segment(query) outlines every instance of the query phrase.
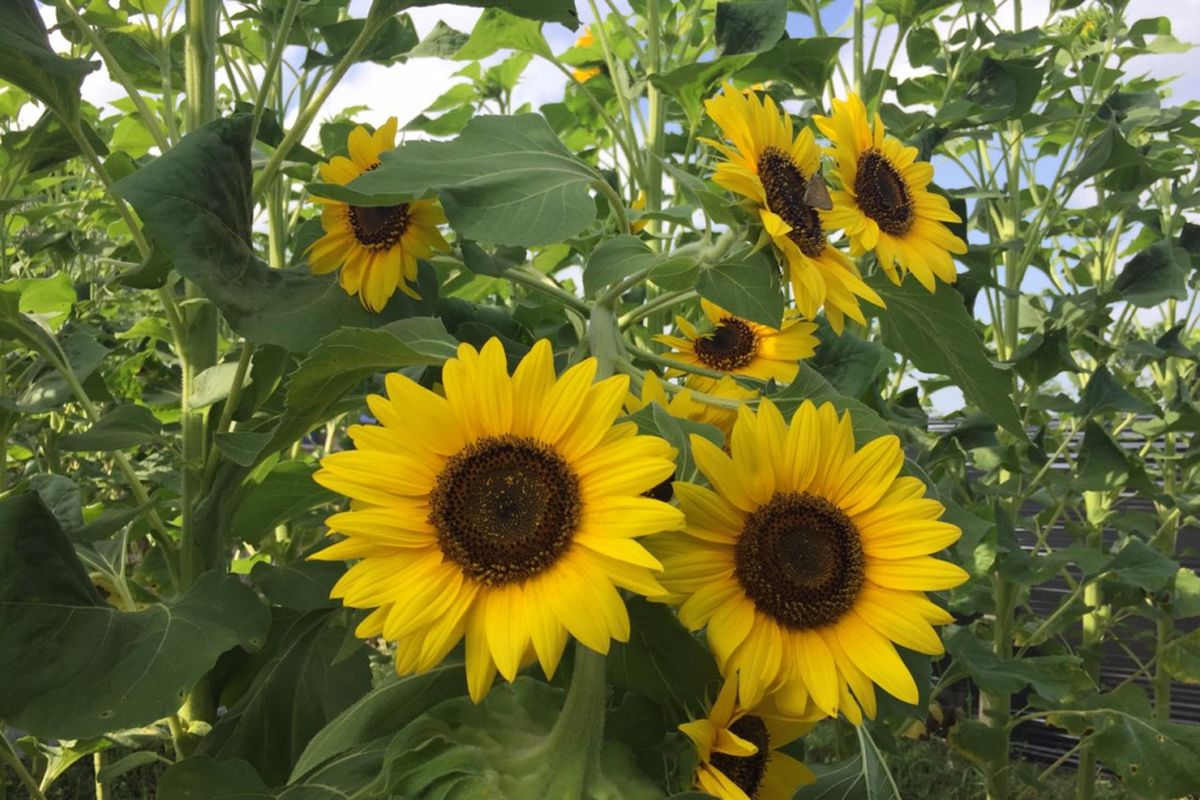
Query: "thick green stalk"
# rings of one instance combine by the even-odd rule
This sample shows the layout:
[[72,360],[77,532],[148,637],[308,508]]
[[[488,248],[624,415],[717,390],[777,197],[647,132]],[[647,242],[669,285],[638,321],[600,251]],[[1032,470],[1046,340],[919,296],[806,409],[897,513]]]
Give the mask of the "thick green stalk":
[[864,0],[854,0],[853,18],[854,34],[854,90],[861,96],[863,92],[864,62],[864,42],[865,32],[864,9]]
[[[1093,579],[1085,586],[1083,600],[1088,609],[1081,619],[1083,666],[1085,671],[1098,687],[1100,659],[1099,645],[1103,635],[1103,625],[1107,612],[1103,604],[1099,581]],[[1102,547],[1101,533],[1107,517],[1109,505],[1103,492],[1084,491],[1084,500],[1088,528],[1088,546],[1097,550]],[[1092,800],[1095,793],[1096,771],[1096,759],[1092,743],[1084,738],[1079,750],[1079,763],[1077,771],[1076,800]]]
[[273,43],[271,53],[255,101],[252,135],[252,140],[257,134],[266,105],[266,100],[278,69],[287,44],[287,40],[299,7],[299,0],[287,0],[283,15]]
[[[665,103],[661,93],[650,78],[662,68],[660,49],[661,29],[662,25],[658,0],[647,0],[646,7],[647,30],[646,69],[647,79],[646,86],[649,114],[649,128],[647,132],[645,177],[646,210],[656,212],[662,209],[662,160],[665,155]],[[660,223],[655,219],[650,226],[651,231],[658,232]],[[653,246],[657,249],[662,246],[655,238]]]
[[[1153,678],[1154,708],[1155,718],[1164,721],[1169,720],[1171,715],[1172,676],[1165,666],[1164,652],[1175,633],[1175,625],[1168,609],[1159,607],[1158,611],[1162,615],[1156,622],[1156,648],[1155,671]],[[1163,480],[1165,496],[1176,497],[1178,491],[1174,458],[1176,449],[1174,433],[1165,433],[1164,438]],[[1171,558],[1175,557],[1180,516],[1174,508],[1164,520],[1156,542],[1161,552]],[[1169,598],[1175,592],[1175,582],[1173,578],[1164,590]]]
[[[1001,753],[985,766],[987,800],[1008,800],[1008,779],[1010,768],[1008,753],[1009,722],[1011,714],[1011,695],[1007,693],[982,693],[980,700],[980,711],[984,722],[1003,734],[1005,746],[998,749]],[[995,608],[995,618],[992,647],[996,655],[1006,659],[1012,657],[1012,635],[1011,626],[1015,589],[1014,585],[998,574],[993,574],[993,597]]]
[[547,745],[542,755],[554,764],[552,780],[543,796],[550,798],[582,798],[590,787],[595,785],[600,776],[606,705],[605,656],[592,650],[577,642],[571,684],[561,712],[547,739]]
[[219,0],[186,0],[185,67],[185,84],[187,95],[187,129],[193,130],[216,118],[216,92],[215,73],[217,58],[216,46]]

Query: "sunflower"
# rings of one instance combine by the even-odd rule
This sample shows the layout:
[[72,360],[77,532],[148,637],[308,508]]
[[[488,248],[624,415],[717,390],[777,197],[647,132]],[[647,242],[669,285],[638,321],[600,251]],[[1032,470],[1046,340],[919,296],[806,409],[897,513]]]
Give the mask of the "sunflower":
[[635,539],[682,525],[679,509],[641,495],[674,472],[673,449],[659,437],[637,435],[634,423],[613,424],[628,390],[628,376],[614,376],[593,384],[598,362],[587,358],[556,378],[549,340],[538,340],[510,378],[500,340],[493,338],[479,351],[464,343],[442,369],[444,398],[399,374],[386,375],[387,397],[370,396],[367,403],[381,425],[354,425],[348,431],[357,449],[326,456],[315,476],[318,483],[352,499],[351,509],[326,520],[331,532],[347,537],[313,556],[327,560],[358,559],[335,585],[332,595],[351,608],[373,609],[355,631],[361,638],[381,637],[396,643],[396,670],[403,675],[431,670],[466,635],[466,677],[470,695],[477,703],[489,690],[497,670],[508,680],[536,657],[548,677],[553,675],[570,634],[592,650],[606,654],[611,640],[627,641],[631,625],[617,586],[649,597],[663,592],[653,575],[660,563]]
[[[310,246],[307,253],[311,271],[318,275],[340,269],[339,283],[349,295],[358,295],[364,307],[375,312],[381,311],[397,288],[418,300],[420,295],[409,285],[417,280],[417,260],[427,258],[436,250],[446,251],[450,248],[436,226],[447,222],[444,213],[436,200],[420,199],[392,206],[360,207],[321,197],[313,197],[323,208],[321,219],[324,235]],[[343,186],[379,165],[379,154],[394,148],[397,120],[393,117],[371,135],[363,126],[356,127],[348,136],[349,157],[336,156],[319,167],[322,180]]]
[[753,707],[769,692],[784,715],[803,717],[810,702],[831,717],[842,711],[855,725],[876,712],[874,684],[907,703],[917,702],[917,685],[892,643],[932,656],[944,651],[933,625],[949,623],[952,616],[926,598],[923,592],[956,587],[968,578],[961,568],[930,556],[960,538],[960,528],[939,519],[945,508],[924,496],[925,485],[917,478],[897,475],[904,458],[897,436],[878,437],[856,451],[849,412],[839,418],[832,404],[802,403],[788,425],[771,401],[762,399],[756,413],[742,405],[733,433],[730,456],[701,437],[692,436],[692,457],[713,488],[677,482],[673,489],[688,522],[682,532],[656,537],[651,548],[664,564],[663,584],[671,594],[664,600],[680,605],[679,619],[693,631],[707,626],[707,638],[725,675],[738,674],[741,701]]
[[[772,379],[785,383],[792,381],[799,370],[799,361],[813,356],[817,344],[815,323],[786,317],[781,330],[737,317],[703,298],[700,306],[714,330],[703,334],[683,317],[676,317],[676,323],[684,337],[657,334],[654,339],[675,349],[667,356],[678,362],[720,372],[764,380]],[[714,378],[696,382],[695,389],[706,392],[716,383]]]
[[602,74],[604,70],[601,65],[595,65],[591,66],[572,69],[572,76],[578,83],[583,84],[596,77]]
[[814,725],[810,719],[788,719],[765,710],[739,708],[736,703],[737,683],[736,679],[726,679],[706,719],[681,724],[679,728],[694,744],[700,760],[695,777],[695,787],[722,800],[791,800],[799,787],[813,782],[815,776],[804,764],[778,749],[807,733]]
[[728,160],[718,163],[713,179],[718,185],[747,198],[757,209],[765,231],[786,261],[796,305],[807,319],[814,319],[822,306],[833,329],[841,334],[846,316],[865,324],[858,298],[883,306],[883,301],[862,279],[856,267],[845,255],[828,243],[821,215],[804,200],[810,182],[819,171],[820,151],[807,127],[794,136],[792,119],[778,110],[772,98],[742,93],[726,83],[722,94],[705,102],[706,110],[733,146],[707,139],[702,140],[725,155]]
[[950,284],[957,278],[951,254],[967,253],[967,245],[942,223],[961,221],[950,208],[946,198],[927,189],[934,175],[932,164],[917,160],[918,151],[887,135],[878,112],[869,123],[867,110],[858,95],[850,94],[846,101],[833,100],[834,115],[813,117],[818,127],[834,143],[831,151],[843,189],[831,192],[834,208],[822,216],[829,227],[845,230],[850,240],[851,254],[856,256],[873,250],[881,266],[893,283],[899,284],[905,270],[912,273],[929,292],[935,291],[935,276]]

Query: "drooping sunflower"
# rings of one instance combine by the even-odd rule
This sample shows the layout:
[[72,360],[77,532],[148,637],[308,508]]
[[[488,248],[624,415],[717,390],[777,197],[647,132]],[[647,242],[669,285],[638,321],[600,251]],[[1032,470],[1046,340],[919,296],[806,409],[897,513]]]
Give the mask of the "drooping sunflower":
[[[308,260],[312,273],[323,274],[340,269],[339,283],[349,295],[358,295],[364,307],[375,312],[381,311],[397,288],[413,298],[420,298],[413,286],[417,278],[418,260],[450,248],[437,226],[446,222],[444,213],[436,200],[420,199],[392,206],[358,207],[327,198],[314,197],[315,201],[323,205],[321,220],[324,233],[308,250]],[[362,126],[356,127],[348,136],[349,157],[336,156],[318,168],[323,181],[344,186],[379,165],[380,153],[393,149],[398,120],[393,117],[371,134]]]
[[730,456],[701,437],[692,437],[692,456],[713,489],[677,481],[673,488],[687,521],[684,532],[656,537],[650,548],[664,563],[663,581],[683,623],[693,630],[707,628],[707,639],[725,675],[738,674],[741,702],[754,707],[768,692],[784,715],[802,717],[811,702],[831,717],[841,712],[856,725],[876,712],[875,684],[907,703],[917,702],[917,685],[892,643],[929,655],[944,652],[934,626],[953,619],[923,593],[959,586],[968,576],[957,566],[931,557],[960,537],[960,528],[940,520],[943,505],[925,497],[922,481],[898,474],[904,459],[897,436],[879,437],[856,450],[849,412],[839,418],[832,404],[801,404],[789,425],[769,399],[762,399],[756,413],[743,405],[733,432]]
[[[655,340],[672,347],[673,351],[666,357],[679,362],[725,373],[766,380],[771,379],[785,383],[790,382],[799,371],[799,361],[812,356],[818,343],[814,333],[817,327],[814,323],[798,319],[794,315],[785,319],[781,330],[740,318],[703,298],[700,305],[713,330],[703,334],[683,317],[676,317],[676,323],[684,337],[661,334],[654,336]],[[697,391],[707,391],[717,382],[713,377],[696,383]]]
[[725,681],[706,718],[682,724],[678,728],[694,743],[700,762],[695,775],[695,787],[722,800],[790,800],[801,786],[812,782],[815,777],[805,764],[778,750],[809,731],[814,723],[809,719],[793,719],[782,717],[765,708],[743,709],[737,703],[737,679],[730,678]]
[[952,284],[957,276],[951,255],[967,253],[967,245],[942,223],[961,221],[950,208],[946,198],[927,189],[935,173],[930,163],[917,160],[918,151],[885,134],[885,129],[878,112],[871,121],[862,100],[853,93],[844,101],[834,99],[832,117],[814,116],[818,128],[834,143],[830,151],[835,160],[842,189],[831,191],[834,208],[823,215],[825,222],[833,229],[844,229],[850,240],[851,254],[856,256],[873,250],[887,276],[898,285],[907,270],[929,291],[935,291],[935,277]]
[[811,130],[805,128],[795,135],[791,118],[777,108],[772,98],[742,93],[726,83],[722,94],[705,102],[706,109],[732,146],[709,139],[702,139],[728,158],[717,165],[713,180],[722,187],[747,198],[756,207],[764,229],[786,261],[796,305],[807,319],[814,319],[822,306],[833,329],[841,334],[845,316],[864,324],[859,297],[882,307],[883,301],[862,279],[855,265],[840,251],[829,245],[821,215],[805,201],[806,192],[820,165],[820,152]]
[[537,341],[510,378],[501,342],[493,337],[479,352],[466,343],[443,367],[444,398],[397,373],[386,376],[387,397],[370,396],[367,403],[380,425],[352,425],[348,431],[357,449],[326,456],[315,476],[319,483],[352,499],[351,509],[326,520],[331,532],[347,537],[313,556],[324,560],[356,560],[331,593],[349,607],[374,609],[357,628],[357,635],[395,641],[396,670],[402,674],[423,672],[438,664],[465,634],[467,686],[477,703],[487,693],[497,670],[508,680],[536,657],[548,676],[554,673],[569,634],[593,650],[605,654],[612,639],[627,641],[631,626],[618,587],[649,596],[663,593],[653,574],[661,565],[636,539],[683,524],[681,512],[667,504],[641,495],[674,472],[673,449],[659,437],[637,435],[634,423],[613,424],[628,390],[628,376],[610,377],[595,383],[596,359],[586,359],[556,378],[549,341]]

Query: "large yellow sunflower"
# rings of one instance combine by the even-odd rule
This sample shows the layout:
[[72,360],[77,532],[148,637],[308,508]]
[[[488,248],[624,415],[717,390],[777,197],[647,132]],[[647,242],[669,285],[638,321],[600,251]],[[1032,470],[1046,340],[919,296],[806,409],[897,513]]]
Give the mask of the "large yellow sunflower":
[[695,787],[722,800],[791,800],[798,788],[813,781],[816,777],[804,764],[778,749],[805,734],[813,727],[813,720],[783,718],[765,708],[743,709],[736,703],[738,680],[731,678],[725,681],[706,718],[682,724],[678,727],[695,745],[700,761],[695,777]]
[[946,198],[927,189],[935,171],[930,163],[917,160],[918,150],[886,135],[881,118],[876,112],[872,124],[861,98],[851,93],[845,101],[833,100],[833,117],[814,116],[817,126],[833,142],[832,152],[842,188],[831,192],[834,208],[822,216],[830,228],[846,230],[854,256],[873,250],[887,276],[898,285],[906,269],[930,292],[935,291],[935,276],[948,283],[955,281],[956,271],[950,253],[964,254],[968,247],[942,223],[961,221],[950,208]]
[[502,345],[494,337],[479,352],[465,343],[443,367],[444,398],[397,373],[386,376],[387,397],[369,396],[368,405],[381,425],[353,425],[348,431],[357,449],[327,456],[315,476],[319,483],[352,499],[351,510],[328,518],[330,531],[347,537],[314,556],[326,560],[357,559],[332,591],[349,607],[374,609],[355,631],[361,638],[381,636],[396,643],[396,669],[402,674],[426,671],[439,663],[465,634],[467,685],[476,702],[487,693],[497,670],[509,680],[535,656],[548,676],[554,674],[569,633],[595,652],[606,653],[611,639],[627,641],[631,625],[617,586],[649,597],[663,592],[652,573],[662,568],[636,538],[682,525],[679,509],[640,495],[673,474],[673,449],[659,437],[637,435],[634,423],[613,424],[627,393],[628,376],[611,377],[595,383],[596,359],[586,359],[556,378],[549,341],[538,341],[510,378]]
[[929,655],[944,652],[933,625],[949,623],[952,616],[926,598],[923,592],[956,587],[968,577],[959,567],[930,556],[960,538],[960,529],[939,519],[944,510],[939,502],[924,497],[924,484],[914,477],[898,476],[904,458],[897,436],[879,437],[856,451],[849,413],[840,418],[832,405],[801,404],[789,425],[769,399],[762,399],[756,413],[743,405],[733,432],[730,455],[700,437],[692,437],[692,456],[713,489],[677,481],[673,489],[687,520],[684,532],[657,537],[650,547],[665,565],[662,580],[685,625],[694,630],[707,627],[707,639],[725,675],[738,674],[741,702],[753,707],[769,692],[784,715],[804,717],[810,701],[828,715],[843,713],[856,724],[875,713],[874,683],[905,702],[916,703],[918,687],[892,643]]
[[808,127],[793,136],[793,120],[777,108],[772,98],[740,93],[727,83],[722,94],[705,102],[709,114],[733,146],[707,139],[702,139],[725,155],[728,160],[718,163],[713,179],[718,185],[747,198],[756,206],[765,231],[786,260],[796,305],[807,319],[814,319],[822,306],[833,329],[841,334],[846,316],[865,324],[859,304],[859,297],[882,307],[883,301],[862,279],[855,265],[828,242],[820,214],[805,201],[806,190],[815,173],[819,173],[820,151]]
[[[786,318],[780,330],[737,317],[711,302],[701,299],[702,310],[713,327],[710,332],[702,333],[683,317],[676,317],[676,323],[684,337],[661,334],[654,336],[655,340],[672,347],[673,351],[667,357],[678,362],[725,373],[764,380],[774,379],[785,384],[793,380],[799,369],[799,361],[812,356],[818,343],[814,334],[816,324],[792,317]],[[716,379],[708,378],[695,384],[698,391],[707,391],[715,385]]]
[[[421,199],[393,206],[359,207],[321,197],[313,197],[323,208],[321,219],[324,235],[308,249],[308,258],[311,272],[324,275],[340,268],[339,283],[348,294],[358,295],[363,305],[371,311],[381,311],[397,288],[415,299],[420,297],[410,284],[417,280],[418,259],[428,258],[436,251],[450,248],[436,226],[446,223],[444,212],[435,200]],[[378,166],[380,153],[394,148],[397,120],[393,117],[371,135],[363,126],[356,127],[348,136],[349,157],[336,156],[319,167],[322,180],[343,186]]]

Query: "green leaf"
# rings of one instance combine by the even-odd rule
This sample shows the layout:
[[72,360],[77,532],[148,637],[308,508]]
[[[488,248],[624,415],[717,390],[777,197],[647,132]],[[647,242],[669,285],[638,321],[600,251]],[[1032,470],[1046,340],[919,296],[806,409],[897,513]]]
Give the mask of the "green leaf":
[[455,29],[439,19],[431,31],[408,54],[410,58],[422,57],[443,58],[449,58],[461,49],[469,39],[469,35]]
[[[229,396],[238,367],[237,362],[230,361],[217,364],[202,371],[195,376],[190,401],[191,407],[198,409],[203,408],[224,400]],[[243,378],[243,386],[248,381]]]
[[1112,578],[1121,583],[1136,586],[1147,592],[1155,592],[1164,588],[1179,569],[1179,563],[1156,550],[1140,540],[1131,538],[1114,557],[1108,570]]
[[997,655],[969,629],[963,627],[946,639],[947,650],[956,658],[955,670],[968,674],[973,682],[983,691],[995,694],[1014,694],[1030,684],[1042,696],[1055,701],[1068,695],[1079,680],[1088,680],[1079,668],[1080,660],[1073,656],[1029,656],[1022,658],[1003,658]]
[[1057,328],[1044,332],[1036,332],[1020,346],[1014,360],[1017,373],[1027,381],[1039,386],[1062,372],[1079,372],[1083,370],[1074,359],[1070,348],[1067,331],[1061,328]]
[[792,84],[804,94],[810,97],[821,97],[837,65],[840,49],[849,39],[836,37],[809,37],[800,39],[783,39],[770,50],[760,54],[749,64],[737,73],[740,78],[750,81],[785,81]]
[[466,687],[462,663],[450,659],[425,674],[394,678],[372,690],[346,709],[313,737],[297,761],[290,781],[296,782],[331,760],[356,748],[397,732],[442,701],[463,695]]
[[813,765],[812,769],[816,776],[815,782],[801,788],[794,796],[794,800],[901,800],[900,792],[877,745],[865,727],[857,727],[855,731],[859,739],[860,747],[857,755],[846,760],[829,764]]
[[813,357],[805,361],[838,392],[849,397],[863,397],[879,376],[887,369],[891,356],[879,343],[863,339],[848,331],[836,336],[827,323],[821,319],[817,333],[820,343]]
[[254,564],[250,574],[251,579],[273,605],[299,611],[310,611],[339,607],[340,601],[330,597],[333,587],[346,570],[345,564],[338,562],[300,560],[282,564],[276,564],[260,561]]
[[323,406],[338,398],[364,378],[376,372],[418,365],[437,365],[455,356],[458,344],[446,331],[440,319],[422,317],[397,321],[379,329],[343,328],[323,338],[291,375],[287,392],[287,402],[290,409]]
[[1045,77],[1037,59],[1015,59],[999,60],[985,55],[978,72],[966,93],[966,98],[981,108],[983,113],[970,116],[971,121],[984,123],[1018,118],[1029,112]]
[[583,273],[583,282],[586,295],[590,297],[596,296],[605,288],[615,284],[623,279],[652,265],[660,257],[650,250],[649,246],[637,237],[628,235],[622,235],[602,242],[588,257]]
[[982,765],[998,763],[998,759],[1006,758],[1009,745],[1008,736],[1005,731],[991,726],[977,720],[962,719],[950,730],[949,741],[952,747],[972,762]]
[[565,148],[541,115],[521,114],[510,116],[475,116],[456,139],[446,142],[414,141],[381,156],[381,165],[345,186],[314,184],[309,187],[314,194],[362,206],[392,205],[437,191],[452,226],[462,237],[495,244],[529,246],[557,243],[576,234],[595,220],[596,207],[588,191],[588,184],[600,181],[600,175]]
[[184,277],[195,282],[222,311],[233,329],[255,344],[275,344],[300,353],[310,349],[324,336],[343,327],[374,327],[431,310],[436,297],[436,283],[427,267],[420,282],[421,302],[397,293],[379,315],[365,310],[357,298],[346,295],[332,275],[315,276],[305,270],[269,268],[255,257],[251,244],[251,213],[250,116],[215,121],[189,134],[169,152],[116,184],[117,191],[134,206],[149,232]]
[[1153,405],[1132,395],[1117,381],[1107,367],[1102,364],[1095,370],[1081,394],[1076,413],[1083,418],[1087,418],[1110,411],[1118,411],[1139,414],[1150,414],[1156,411]]
[[787,0],[739,0],[735,2],[719,2],[716,7],[715,38],[719,52],[723,55],[733,55],[745,53],[759,53],[770,49],[784,36],[787,17]]
[[1200,784],[1200,760],[1195,756],[1200,750],[1200,726],[1154,719],[1150,705],[1143,691],[1135,685],[1127,685],[1118,690],[1090,699],[1082,713],[1092,731],[1089,738],[1098,758],[1121,777],[1125,789],[1137,797],[1156,798],[1179,797],[1193,793]]
[[39,351],[48,362],[48,367],[15,399],[15,409],[30,413],[36,413],[50,410],[76,399],[75,394],[63,373],[57,366],[61,363],[67,365],[81,383],[97,370],[108,352],[89,332],[80,329],[71,331],[62,339],[61,347],[47,336],[40,344]]
[[80,90],[84,77],[100,65],[87,60],[62,58],[54,52],[37,6],[32,0],[0,0],[0,19],[4,20],[0,32],[0,78],[19,87],[38,99],[65,120],[73,121],[78,117]]
[[1084,438],[1078,454],[1075,471],[1077,483],[1076,488],[1085,491],[1092,490],[1096,491],[1116,489],[1123,485],[1129,476],[1131,470],[1129,456],[1113,439],[1108,432],[1090,419],[1084,430]]
[[337,659],[344,640],[351,634],[344,611],[317,610],[300,614],[282,609],[274,615],[269,641],[250,666],[256,670],[253,682],[239,700],[218,721],[201,742],[196,753],[222,759],[236,758],[248,761],[269,785],[285,783],[296,761],[311,739],[329,722],[369,690],[371,679],[366,650],[360,647],[349,659]]
[[519,266],[526,262],[526,250],[521,247],[497,247],[493,253],[489,253],[473,241],[465,240],[461,246],[464,264],[468,269],[477,274],[492,277],[501,277],[505,270]]
[[77,434],[66,434],[59,438],[59,446],[66,451],[108,451],[124,449],[150,443],[157,439],[161,430],[161,424],[151,411],[143,406],[124,404],[111,409],[85,432]]
[[148,724],[176,711],[185,693],[211,668],[220,654],[236,646],[255,650],[265,639],[269,614],[253,591],[234,577],[205,573],[176,602],[154,604],[139,612],[121,612],[101,601],[58,523],[36,495],[26,493],[0,500],[0,673],[7,677],[0,685],[0,716],[11,724],[49,738],[81,738]]
[[880,319],[884,344],[896,352],[908,357],[917,369],[950,377],[961,389],[966,399],[1010,432],[1023,439],[1027,436],[1013,401],[1014,387],[1011,374],[992,363],[975,328],[975,323],[967,311],[961,295],[949,286],[939,283],[935,294],[930,294],[913,279],[906,280],[898,287],[879,274],[868,281],[886,301],[887,308],[869,307],[869,312]]
[[516,16],[498,8],[488,8],[479,18],[467,42],[453,57],[457,60],[479,60],[487,57],[502,49],[509,49],[553,59],[553,54],[541,32],[541,24],[532,20]]
[[1200,683],[1200,628],[1173,639],[1163,650],[1161,657],[1164,668],[1177,680],[1188,683]]
[[1116,125],[1110,125],[1098,136],[1091,143],[1067,178],[1069,182],[1077,185],[1102,172],[1139,163],[1145,159],[1124,139]]
[[[157,791],[157,800],[273,800],[276,796],[268,787],[250,764],[241,760],[218,761],[206,756],[197,756],[180,761],[165,771],[158,780]],[[320,795],[310,796],[302,800],[324,800]]]
[[[572,30],[578,27],[579,19],[574,0],[457,0],[456,5],[499,9],[531,19],[549,22],[558,22]],[[405,0],[405,7],[420,7],[440,4],[444,0]]]
[[702,297],[718,305],[737,316],[775,328],[781,328],[785,303],[777,268],[770,257],[761,252],[745,261],[722,263],[701,270],[696,289]]
[[[386,18],[380,25],[358,58],[359,62],[372,62],[388,66],[402,60],[418,43],[419,39],[411,19],[406,13]],[[367,23],[365,19],[349,19],[328,25],[321,26],[319,30],[327,45],[326,53],[309,49],[303,65],[306,70],[326,66],[336,65],[346,54]]]
[[299,460],[281,461],[258,483],[251,486],[234,513],[231,526],[234,535],[243,541],[256,546],[279,525],[288,522],[306,512],[337,499],[336,495],[315,482],[312,477],[316,470],[315,466]]
[[224,456],[238,465],[246,467],[253,466],[265,447],[270,443],[273,435],[269,432],[242,431],[238,431],[217,433],[214,438],[216,445]]
[[1141,308],[1152,308],[1171,298],[1182,300],[1187,300],[1186,272],[1190,257],[1184,249],[1166,241],[1159,241],[1140,251],[1124,266],[1114,283],[1109,297],[1115,301],[1123,300]]
[[76,294],[74,285],[68,272],[63,271],[47,278],[28,278],[6,281],[4,285],[6,291],[14,290],[20,293],[19,312],[43,319],[52,330],[57,330],[70,313],[76,302]]
[[690,715],[699,713],[716,694],[720,683],[720,675],[713,657],[706,647],[682,625],[671,607],[635,596],[628,599],[627,606],[631,622],[631,637],[628,643],[614,642],[607,659],[609,678],[614,685],[636,692],[669,710],[672,724],[688,721]]

